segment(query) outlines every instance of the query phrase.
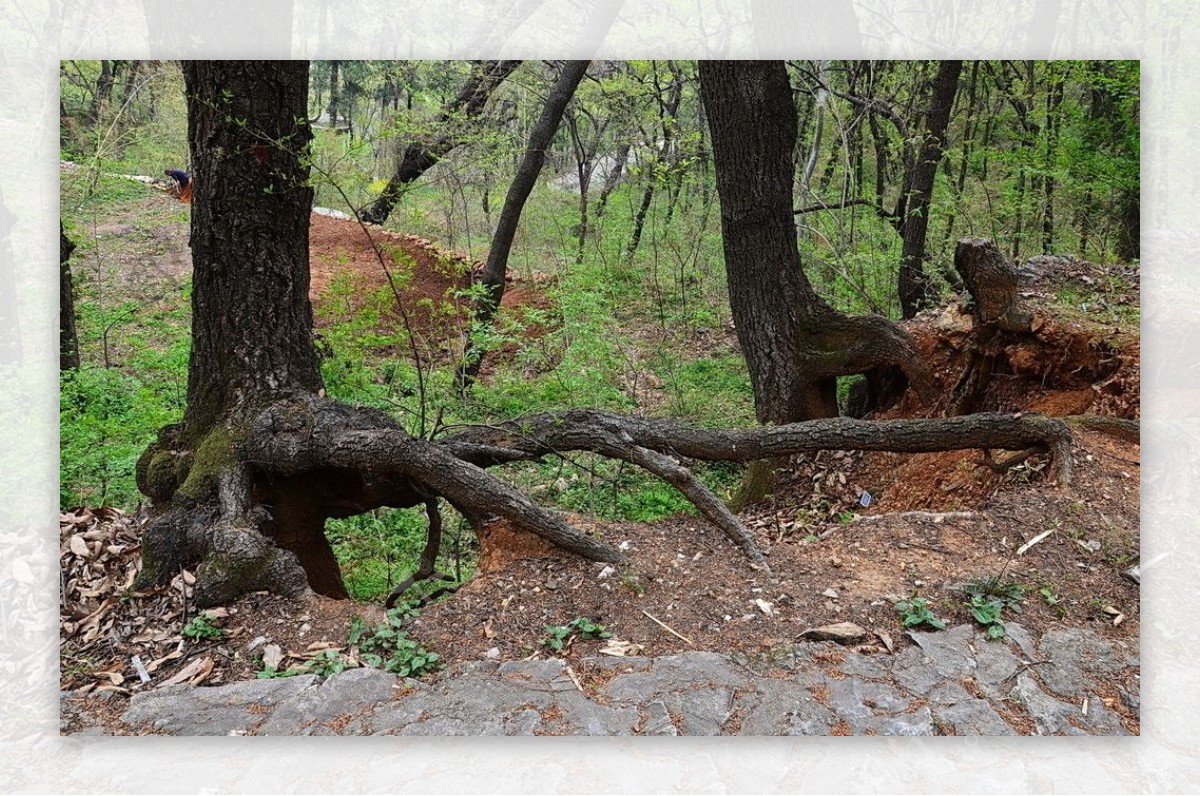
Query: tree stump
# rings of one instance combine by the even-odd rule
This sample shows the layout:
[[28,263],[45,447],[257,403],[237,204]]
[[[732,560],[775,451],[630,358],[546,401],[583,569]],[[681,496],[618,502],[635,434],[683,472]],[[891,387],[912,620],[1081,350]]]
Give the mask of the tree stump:
[[979,333],[987,326],[1009,332],[1029,332],[1033,316],[1018,305],[1017,298],[1018,274],[1014,265],[1006,259],[992,240],[983,238],[963,238],[956,245],[954,265],[974,301],[973,310]]
[[1000,354],[1000,341],[1005,333],[1026,333],[1032,330],[1032,315],[1019,306],[1017,295],[1019,277],[1015,267],[1002,253],[991,238],[963,238],[956,245],[954,265],[972,298],[972,312],[974,323],[974,341],[967,355],[966,364],[952,392],[955,397],[954,414],[966,414],[976,410],[990,382]]

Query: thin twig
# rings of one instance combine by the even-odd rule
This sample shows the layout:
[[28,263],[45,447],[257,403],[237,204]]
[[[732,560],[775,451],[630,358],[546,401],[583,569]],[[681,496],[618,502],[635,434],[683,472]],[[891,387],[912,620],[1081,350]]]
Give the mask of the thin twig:
[[694,642],[676,631],[643,609],[641,613],[665,630],[675,636],[679,638],[691,646],[695,646]]

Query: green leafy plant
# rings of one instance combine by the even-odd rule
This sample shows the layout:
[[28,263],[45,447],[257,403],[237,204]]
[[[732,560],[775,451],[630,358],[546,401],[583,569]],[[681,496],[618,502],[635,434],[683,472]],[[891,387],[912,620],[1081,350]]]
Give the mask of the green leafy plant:
[[195,640],[224,637],[226,631],[214,623],[213,618],[206,614],[200,614],[195,617],[182,629],[181,634],[186,637]]
[[549,625],[543,626],[548,635],[543,641],[544,645],[557,652],[561,652],[568,644],[571,638],[576,637],[584,639],[605,639],[611,637],[611,633],[606,630],[604,626],[584,617],[578,617],[565,625]]
[[969,596],[968,607],[975,621],[984,628],[989,638],[998,639],[1006,637],[1007,633],[1002,617],[1005,608],[1020,614],[1025,593],[1025,588],[1016,582],[1005,580],[1001,575],[976,578],[967,582],[960,589]]
[[1003,605],[999,601],[979,595],[971,596],[969,605],[972,615],[976,622],[985,628],[986,633],[989,638],[996,639],[1004,638],[1007,634],[1002,618]]
[[402,629],[403,622],[416,614],[415,608],[407,603],[387,611],[387,621],[372,628],[359,618],[352,620],[348,643],[358,646],[360,659],[367,665],[404,677],[419,677],[437,670],[441,665],[440,655],[425,649]]
[[904,627],[916,627],[922,625],[927,625],[939,630],[946,628],[945,622],[937,617],[929,607],[927,598],[913,597],[908,600],[897,602],[894,607],[902,615],[901,619]]

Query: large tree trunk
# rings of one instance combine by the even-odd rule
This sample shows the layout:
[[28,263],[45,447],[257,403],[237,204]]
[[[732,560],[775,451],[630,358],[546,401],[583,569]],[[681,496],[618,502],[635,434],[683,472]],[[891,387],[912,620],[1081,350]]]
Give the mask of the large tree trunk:
[[[307,121],[308,62],[236,61],[186,61],[183,65],[188,104],[188,139],[195,174],[190,239],[193,263],[192,348],[188,372],[187,408],[181,425],[165,428],[138,462],[139,488],[167,512],[145,531],[143,582],[164,582],[181,568],[203,560],[205,577],[197,586],[206,599],[217,600],[259,586],[296,593],[308,587],[298,557],[317,583],[333,583],[327,591],[344,596],[333,555],[324,539],[322,515],[274,515],[261,504],[292,508],[290,486],[258,482],[240,454],[251,421],[264,406],[294,392],[316,392],[323,387],[311,334],[311,310],[308,297],[308,226],[313,194],[304,160],[311,135]],[[290,554],[273,546],[268,537],[274,534]]]
[[700,86],[711,125],[731,309],[754,389],[757,418],[763,423],[785,423],[837,415],[836,377],[899,366],[918,387],[925,384],[924,369],[905,332],[880,316],[850,317],[837,312],[815,293],[801,267],[793,218],[793,159],[797,125],[787,74],[782,62],[702,61]]
[[[524,155],[507,193],[481,278],[486,294],[479,300],[474,320],[476,328],[488,328],[503,298],[507,274],[507,263],[524,206],[540,174],[546,155],[568,104],[587,69],[590,61],[566,61],[535,125],[530,134]],[[470,341],[456,376],[460,390],[466,391],[479,373],[485,351]]]
[[517,60],[502,61],[482,61],[473,65],[471,73],[454,100],[443,110],[436,123],[440,133],[430,141],[413,141],[407,145],[387,186],[373,204],[361,213],[361,218],[369,223],[381,224],[386,221],[405,187],[416,180],[463,141],[462,123],[473,121],[482,115],[492,94],[523,61]]
[[[757,419],[767,425],[838,416],[837,377],[867,373],[876,399],[885,384],[908,381],[928,398],[928,376],[906,333],[881,316],[850,317],[837,312],[815,293],[801,267],[793,218],[793,153],[796,142],[797,121],[784,62],[701,61],[701,90],[711,127],[731,311],[753,385]],[[739,509],[771,493],[775,479],[775,462],[752,466],[732,504]]]

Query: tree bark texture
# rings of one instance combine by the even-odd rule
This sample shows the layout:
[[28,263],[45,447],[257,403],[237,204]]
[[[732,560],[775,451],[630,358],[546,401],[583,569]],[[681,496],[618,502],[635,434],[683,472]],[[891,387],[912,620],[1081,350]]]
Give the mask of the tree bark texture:
[[184,423],[189,438],[204,434],[224,416],[241,405],[263,405],[276,396],[295,389],[315,391],[323,386],[312,342],[308,260],[308,227],[313,195],[302,159],[312,135],[307,122],[307,62],[189,61],[183,64],[189,111],[188,134],[194,178],[190,241],[193,261],[193,347],[189,364],[188,403]]
[[493,93],[523,61],[517,60],[481,61],[473,65],[471,73],[455,98],[438,117],[436,126],[442,131],[430,141],[413,141],[407,145],[388,184],[378,198],[361,215],[362,220],[371,223],[382,224],[386,221],[405,187],[416,180],[463,141],[462,123],[475,120],[482,115]]
[[193,268],[192,345],[188,374],[188,400],[182,424],[165,427],[137,462],[138,486],[163,513],[144,531],[142,583],[163,583],[184,566],[203,565],[197,588],[204,600],[219,601],[258,587],[300,594],[312,579],[334,596],[345,596],[332,552],[324,538],[324,515],[304,508],[305,489],[258,480],[244,458],[243,444],[250,421],[268,404],[293,392],[316,392],[323,386],[310,331],[308,226],[313,194],[303,160],[311,136],[307,120],[308,63],[304,61],[186,61],[183,65],[188,106],[188,136],[194,175],[191,234]]
[[[530,135],[524,155],[507,193],[481,278],[486,293],[478,303],[474,323],[481,328],[489,326],[502,300],[506,281],[508,260],[524,206],[535,185],[567,105],[586,72],[589,61],[565,61],[559,76]],[[461,390],[467,389],[477,376],[482,364],[485,352],[469,341],[462,366],[458,369],[457,380]]]
[[954,258],[954,266],[974,300],[974,314],[979,327],[992,327],[1011,332],[1022,332],[1029,331],[1032,318],[1029,313],[1020,308],[1017,301],[1018,274],[1014,266],[1002,253],[992,240],[980,238],[964,238],[957,243]]
[[880,316],[849,317],[837,312],[814,292],[801,267],[793,218],[793,154],[798,126],[783,62],[701,61],[701,91],[711,126],[730,303],[739,341],[751,375],[758,420],[763,423],[786,423],[837,415],[836,377],[899,366],[911,382],[927,395],[928,377],[906,333]]

